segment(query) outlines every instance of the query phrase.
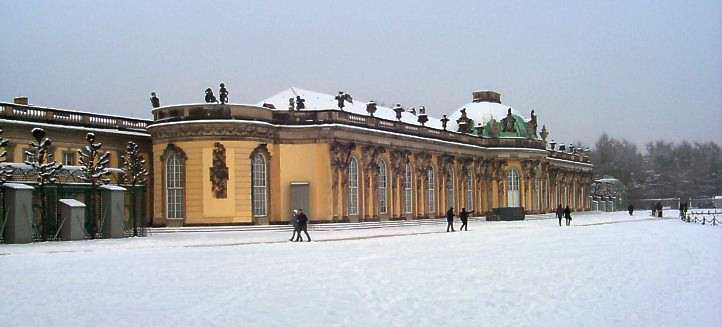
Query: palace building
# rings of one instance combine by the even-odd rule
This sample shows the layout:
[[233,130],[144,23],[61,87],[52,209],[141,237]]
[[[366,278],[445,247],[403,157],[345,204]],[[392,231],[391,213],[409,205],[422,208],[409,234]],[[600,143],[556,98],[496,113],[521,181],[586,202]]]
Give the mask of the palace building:
[[304,208],[312,222],[347,222],[442,217],[448,208],[474,210],[477,215],[492,215],[496,208],[522,208],[527,213],[551,212],[559,204],[568,205],[575,210],[591,210],[592,166],[586,152],[572,147],[558,147],[547,141],[548,130],[538,127],[535,113],[531,112],[529,118],[501,102],[501,94],[491,91],[473,92],[472,101],[440,119],[428,116],[423,108],[405,108],[360,101],[296,88],[291,88],[253,105],[208,103],[172,105],[154,108],[152,121],[27,105],[27,98],[16,98],[15,103],[0,103],[0,127],[9,141],[7,161],[22,162],[32,127],[43,127],[52,139],[55,158],[70,167],[77,164],[77,150],[84,146],[84,134],[92,131],[111,155],[111,167],[117,167],[126,142],[131,140],[139,144],[151,172],[147,189],[146,210],[152,224],[158,226],[226,224],[287,224],[292,208]]

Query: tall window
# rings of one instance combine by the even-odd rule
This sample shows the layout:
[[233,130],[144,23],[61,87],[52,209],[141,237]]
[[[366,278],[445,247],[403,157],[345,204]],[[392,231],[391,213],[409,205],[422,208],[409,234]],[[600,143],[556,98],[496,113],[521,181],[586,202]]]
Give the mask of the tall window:
[[63,165],[68,166],[72,166],[76,165],[76,153],[74,152],[68,151],[64,151],[63,154]]
[[474,201],[473,194],[474,188],[473,181],[473,177],[470,172],[467,176],[466,181],[466,207],[469,211],[473,210],[474,206]]
[[358,164],[355,158],[352,158],[348,168],[348,211],[349,215],[358,215],[358,190],[359,186],[358,179]]
[[412,213],[412,199],[413,193],[412,195],[413,190],[412,185],[412,174],[410,164],[407,163],[405,166],[404,183],[404,209],[405,213]]
[[515,169],[511,169],[508,174],[508,204],[507,202],[508,207],[520,207],[520,180],[519,175]]
[[185,191],[185,164],[181,154],[175,151],[171,151],[167,157],[166,162],[166,187],[167,219],[183,219],[185,215],[184,190]]
[[387,214],[387,186],[386,165],[382,162],[378,162],[377,181],[377,198],[378,208],[379,214]]
[[267,186],[266,165],[266,161],[263,155],[259,154],[253,155],[252,164],[252,211],[254,216],[267,216]]
[[429,168],[427,171],[427,205],[428,213],[434,214],[435,209],[435,178],[433,168]]
[[451,207],[454,207],[455,200],[454,195],[455,197],[454,190],[454,173],[453,168],[448,168],[447,173],[446,180],[447,178],[446,187],[446,191],[447,209]]

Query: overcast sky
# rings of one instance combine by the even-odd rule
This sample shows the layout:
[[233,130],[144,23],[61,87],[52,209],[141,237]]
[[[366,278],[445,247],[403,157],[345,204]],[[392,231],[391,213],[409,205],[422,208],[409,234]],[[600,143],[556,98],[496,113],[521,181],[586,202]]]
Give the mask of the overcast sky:
[[344,89],[358,99],[427,107],[433,116],[454,111],[471,100],[472,90],[489,89],[502,93],[502,101],[527,115],[532,108],[557,141],[593,143],[602,132],[641,144],[657,139],[722,142],[722,1],[546,1],[532,2],[498,1],[308,1],[304,2],[242,1],[10,1],[0,1],[0,101],[11,102],[14,96],[25,95],[36,105],[150,118],[149,92],[157,91],[163,105],[202,101],[204,89],[224,81],[229,89],[231,102],[254,103],[292,86],[333,94]]

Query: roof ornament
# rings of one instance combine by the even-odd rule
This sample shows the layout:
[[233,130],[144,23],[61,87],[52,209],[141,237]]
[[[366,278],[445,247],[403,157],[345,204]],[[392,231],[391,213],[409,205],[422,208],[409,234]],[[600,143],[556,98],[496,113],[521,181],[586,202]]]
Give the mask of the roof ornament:
[[295,107],[295,99],[292,97],[290,97],[289,100],[289,108],[288,106],[289,111],[294,111]]
[[218,102],[216,98],[211,89],[212,88],[207,88],[205,91],[205,102],[208,103],[216,103]]
[[443,116],[441,120],[443,129],[444,130],[446,131],[447,129],[447,124],[449,120],[446,114],[443,114]]
[[546,139],[549,133],[544,124],[540,133],[540,134],[542,141],[546,143]]
[[377,110],[377,103],[376,105],[375,101],[371,100],[368,104],[367,102],[366,111],[371,115],[369,116],[374,117],[374,114]]
[[425,112],[425,108],[424,106],[420,106],[419,110],[418,119],[417,119],[419,123],[421,123],[422,126],[425,126],[425,124],[428,120],[427,114]]
[[219,95],[221,104],[224,104],[228,102],[228,91],[225,87],[224,83],[220,83]]
[[512,132],[512,133],[516,132],[516,129],[515,124],[516,120],[513,116],[511,112],[511,108],[508,108],[507,116],[503,119],[501,120],[502,126],[502,132]]
[[401,120],[402,116],[402,112],[404,112],[404,110],[401,104],[397,103],[394,107],[393,110],[396,114],[396,118],[399,122]]
[[305,109],[305,102],[306,100],[300,97],[302,96],[298,95],[297,94],[295,102],[296,104],[296,111],[301,111],[299,110]]
[[333,99],[337,100],[337,105],[339,109],[343,111],[343,109],[345,106],[345,102],[348,101],[349,103],[353,103],[353,101],[351,95],[343,92],[344,91],[339,91],[339,94]]
[[160,107],[160,101],[158,97],[157,97],[155,92],[151,92],[151,96],[150,100],[153,108],[156,108]]

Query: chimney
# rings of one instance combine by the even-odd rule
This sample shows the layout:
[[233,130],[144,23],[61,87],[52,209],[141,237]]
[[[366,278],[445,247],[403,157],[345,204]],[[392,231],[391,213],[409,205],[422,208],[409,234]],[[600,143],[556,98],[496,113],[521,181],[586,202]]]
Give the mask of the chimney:
[[476,91],[472,92],[473,102],[484,102],[501,103],[500,99],[501,97],[500,93],[499,93],[492,91]]
[[28,97],[26,96],[19,96],[21,97],[16,97],[13,99],[13,103],[15,104],[24,105],[28,105]]

